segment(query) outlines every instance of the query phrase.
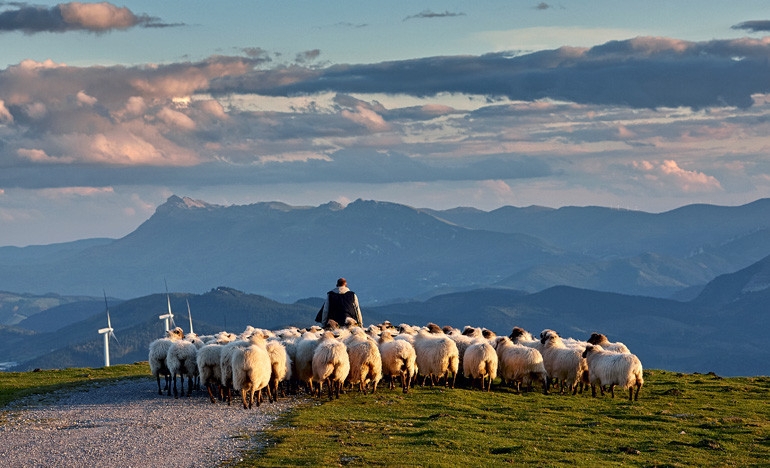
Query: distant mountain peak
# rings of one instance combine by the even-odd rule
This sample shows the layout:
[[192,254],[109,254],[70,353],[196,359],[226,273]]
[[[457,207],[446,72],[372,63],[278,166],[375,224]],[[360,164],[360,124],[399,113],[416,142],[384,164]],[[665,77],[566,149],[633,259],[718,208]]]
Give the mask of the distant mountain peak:
[[203,201],[194,199],[189,197],[180,197],[176,195],[171,195],[164,204],[160,205],[156,210],[156,212],[166,212],[176,210],[209,209],[217,207],[219,205],[210,204]]

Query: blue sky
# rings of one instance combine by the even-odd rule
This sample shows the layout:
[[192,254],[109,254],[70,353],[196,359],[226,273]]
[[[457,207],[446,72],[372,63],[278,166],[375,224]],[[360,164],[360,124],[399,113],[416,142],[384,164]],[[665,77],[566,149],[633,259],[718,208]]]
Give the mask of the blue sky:
[[505,205],[598,205],[657,212],[692,203],[735,205],[770,196],[770,164],[767,157],[770,121],[770,5],[766,1],[530,2],[385,2],[132,2],[118,3],[0,3],[0,245],[46,244],[92,237],[122,237],[144,222],[171,193],[225,205],[277,200],[300,206],[365,198],[440,209],[466,205],[488,210]]

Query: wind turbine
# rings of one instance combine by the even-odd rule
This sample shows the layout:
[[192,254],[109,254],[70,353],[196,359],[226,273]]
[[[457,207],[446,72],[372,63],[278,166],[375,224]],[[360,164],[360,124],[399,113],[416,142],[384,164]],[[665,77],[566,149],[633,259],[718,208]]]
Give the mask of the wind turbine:
[[110,337],[114,338],[117,343],[117,339],[114,334],[110,319],[109,311],[107,303],[106,292],[104,292],[105,306],[107,317],[107,327],[99,329],[98,332],[99,334],[103,334],[104,338],[104,353],[105,367],[110,367],[109,344],[109,339]]
[[190,328],[190,334],[192,334],[194,333],[193,328],[193,324],[190,309],[189,300],[186,299],[187,307],[188,311],[188,315]]
[[170,298],[166,281],[164,278],[164,282],[166,285],[167,301],[168,313],[161,315],[158,318],[165,321],[165,331],[169,331],[170,326],[175,326],[173,319],[173,315],[170,302]]

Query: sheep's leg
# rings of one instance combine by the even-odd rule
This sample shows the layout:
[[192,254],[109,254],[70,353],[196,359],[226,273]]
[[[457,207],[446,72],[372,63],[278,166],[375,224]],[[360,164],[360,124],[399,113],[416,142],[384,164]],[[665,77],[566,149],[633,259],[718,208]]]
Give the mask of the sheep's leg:
[[193,378],[192,376],[188,376],[188,388],[187,397],[190,397],[192,393],[193,387]]
[[[156,376],[157,380],[158,390],[158,394],[160,395],[164,394],[163,393],[161,389],[160,379],[160,375],[159,372]],[[165,381],[165,377],[164,375],[164,379]]]
[[[265,387],[265,389],[267,393],[268,399],[269,401],[273,401],[272,391],[271,390],[269,386]],[[258,407],[262,402],[263,401],[262,394],[262,390],[261,388],[258,392]]]
[[205,384],[210,400],[212,404],[216,403],[213,390],[212,388],[214,384],[209,382],[205,383]]
[[638,383],[636,385],[636,390],[634,400],[637,401],[638,401],[638,395],[642,385]]
[[592,397],[596,397],[596,386],[595,384],[591,384],[592,393]]
[[174,373],[172,377],[173,381],[173,393],[175,398],[178,398],[178,393],[176,379],[176,373]]
[[615,384],[610,384],[612,385],[609,385],[612,398],[614,398],[614,390]]
[[167,396],[171,396],[171,374],[168,374],[164,376],[165,383],[166,381],[165,389],[167,392]]

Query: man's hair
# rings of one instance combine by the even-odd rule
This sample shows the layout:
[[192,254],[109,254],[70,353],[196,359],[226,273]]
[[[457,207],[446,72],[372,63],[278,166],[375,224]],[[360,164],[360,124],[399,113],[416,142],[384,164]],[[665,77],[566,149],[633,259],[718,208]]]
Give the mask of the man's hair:
[[338,287],[345,286],[346,284],[346,279],[344,278],[339,278],[336,283],[337,288]]

